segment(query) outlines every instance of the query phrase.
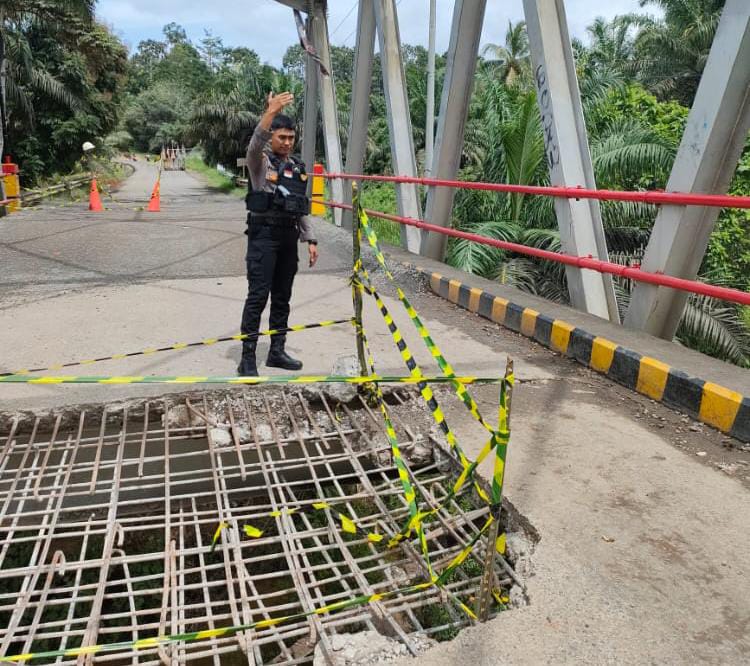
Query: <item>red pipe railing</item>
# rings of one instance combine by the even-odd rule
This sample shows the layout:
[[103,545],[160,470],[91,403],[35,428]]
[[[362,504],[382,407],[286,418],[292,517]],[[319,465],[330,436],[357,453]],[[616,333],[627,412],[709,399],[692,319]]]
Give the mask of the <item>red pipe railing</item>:
[[[421,220],[378,212],[365,208],[366,215],[384,219],[448,236],[464,239],[501,249],[577,267],[615,275],[632,280],[680,290],[750,306],[750,293],[735,289],[717,286],[658,273],[644,271],[639,268],[624,266],[588,257],[579,257],[526,246],[427,223]],[[353,206],[334,201],[322,201],[325,206],[347,210],[353,210]]]
[[577,187],[516,185],[510,184],[458,181],[404,176],[390,176],[332,173],[323,174],[327,179],[337,179],[402,183],[508,193],[547,196],[559,198],[592,199],[635,202],[649,204],[685,205],[729,208],[750,209],[750,196],[698,194],[657,191],[630,192],[613,190],[589,189]]

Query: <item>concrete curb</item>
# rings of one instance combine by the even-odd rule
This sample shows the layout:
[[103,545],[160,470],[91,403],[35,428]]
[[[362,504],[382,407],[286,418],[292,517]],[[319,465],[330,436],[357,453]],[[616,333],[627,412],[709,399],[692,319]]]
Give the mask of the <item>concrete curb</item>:
[[532,339],[554,351],[561,353],[631,389],[668,406],[679,410],[744,442],[750,442],[750,398],[722,386],[690,375],[656,359],[623,347],[605,338],[597,336],[561,320],[552,318],[532,309],[422,268],[416,267],[429,281],[431,289],[438,295],[470,311]]

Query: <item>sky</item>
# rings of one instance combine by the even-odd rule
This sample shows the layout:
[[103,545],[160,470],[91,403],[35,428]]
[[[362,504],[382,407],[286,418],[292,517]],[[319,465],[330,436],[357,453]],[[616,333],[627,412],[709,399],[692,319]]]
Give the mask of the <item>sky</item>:
[[[97,11],[99,18],[114,28],[115,33],[133,50],[142,39],[162,39],[161,27],[167,23],[176,22],[185,28],[190,39],[195,42],[203,38],[205,29],[223,40],[225,46],[244,46],[255,50],[264,61],[279,67],[286,48],[297,41],[292,10],[272,0],[122,0],[98,0]],[[571,35],[585,39],[585,28],[598,16],[611,17],[640,9],[637,0],[566,0],[566,8]],[[508,20],[517,21],[523,18],[522,0],[488,0],[481,43],[503,43]],[[427,45],[429,0],[399,0],[398,11],[402,42]],[[357,13],[355,0],[329,0],[329,27],[334,45],[354,46]],[[444,52],[448,47],[454,0],[437,0],[437,51]]]

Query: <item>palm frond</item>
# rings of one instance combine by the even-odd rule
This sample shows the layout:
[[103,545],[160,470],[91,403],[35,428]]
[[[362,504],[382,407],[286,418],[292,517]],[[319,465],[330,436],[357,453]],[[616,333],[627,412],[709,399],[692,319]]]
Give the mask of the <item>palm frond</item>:
[[6,97],[8,102],[12,103],[27,121],[31,129],[34,129],[35,116],[33,103],[29,92],[23,88],[17,85],[15,79],[11,78],[6,78]]
[[[491,276],[505,255],[503,250],[464,239],[453,239],[449,245],[448,261],[453,266],[462,270],[487,277]],[[500,221],[493,220],[480,222],[471,226],[471,232],[494,239],[516,243],[520,232],[519,226],[510,221]]]
[[38,69],[34,69],[31,73],[30,82],[31,86],[41,94],[55,101],[68,106],[72,111],[81,110],[84,106],[82,101],[75,95],[67,87],[44,70]]
[[592,160],[598,182],[603,181],[608,183],[619,182],[631,178],[637,179],[645,174],[667,174],[674,160],[675,148],[665,138],[634,120],[609,127],[602,137],[592,142]]
[[739,309],[707,296],[693,295],[688,300],[676,336],[679,341],[688,346],[720,359],[745,367],[750,367],[750,333],[740,318]]

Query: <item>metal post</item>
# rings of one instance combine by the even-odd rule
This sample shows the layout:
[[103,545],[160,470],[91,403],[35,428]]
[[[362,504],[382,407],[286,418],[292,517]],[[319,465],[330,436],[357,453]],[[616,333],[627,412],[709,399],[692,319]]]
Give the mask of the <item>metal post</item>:
[[[303,118],[302,149],[302,157],[308,172],[312,173],[315,161],[317,132],[318,110],[318,97],[319,89],[317,73],[318,65],[308,54],[305,65],[305,92]],[[306,22],[306,31],[309,36],[312,32],[312,20],[309,16]],[[312,195],[312,179],[308,180],[308,196]]]
[[[563,0],[550,0],[543,2],[524,0],[524,7],[544,136],[551,181],[553,185],[596,187]],[[608,256],[599,203],[594,200],[555,199],[555,207],[563,252],[578,256],[590,256],[607,261]],[[572,304],[579,309],[619,324],[619,317],[612,276],[568,266],[565,270]]]
[[[354,69],[352,97],[345,169],[347,173],[362,173],[366,151],[370,104],[370,98],[375,39],[375,20],[373,0],[360,0],[358,12],[357,34],[354,59]],[[352,228],[352,211],[343,211],[343,227]],[[344,203],[352,204],[351,190],[344,186]]]
[[[503,442],[497,441],[495,445],[495,464],[492,483],[490,512],[494,519],[488,530],[487,541],[487,547],[485,553],[484,568],[476,603],[478,619],[482,622],[486,621],[489,616],[495,577],[495,561],[498,550],[497,546],[502,508],[502,498],[505,467],[508,441]],[[509,433],[512,395],[512,384],[510,379],[513,374],[513,359],[507,358],[506,369],[500,397],[500,415],[498,427],[498,433]]]
[[359,278],[359,265],[361,254],[360,221],[359,217],[360,207],[360,198],[357,184],[352,182],[351,186],[353,206],[352,236],[353,240],[353,260],[352,291],[358,360],[360,365],[360,376],[367,376],[368,368],[365,350],[363,332],[363,305],[362,292],[356,282]]
[[[394,0],[375,0],[374,4],[380,47],[390,139],[393,171],[398,175],[417,176],[410,111],[401,55],[401,44],[396,9]],[[398,211],[400,215],[415,218],[421,218],[421,209],[418,188],[412,184],[397,184]],[[411,253],[419,253],[422,234],[419,229],[402,225],[401,230],[401,243]]]
[[[335,89],[331,64],[328,28],[324,7],[316,2],[313,9],[312,22],[312,41],[318,55],[330,75],[326,76],[317,68],[318,81],[323,122],[324,139],[327,167],[329,171],[342,172],[342,159]],[[339,180],[332,180],[329,185],[333,200],[342,201],[344,194],[343,182]],[[338,226],[342,226],[341,209],[333,209],[334,222]]]
[[429,30],[428,45],[428,71],[426,105],[425,148],[425,175],[429,176],[432,171],[432,166],[434,151],[435,93],[435,45],[436,23],[436,0],[430,0]]
[[[727,0],[688,120],[667,186],[668,191],[723,194],[727,191],[750,129],[750,6],[746,0]],[[641,266],[645,270],[693,280],[697,275],[719,212],[716,208],[673,206],[661,206]],[[685,293],[662,287],[638,284],[633,293],[625,321],[626,325],[669,340],[673,338],[682,316],[687,297]]]
[[[440,112],[438,120],[436,148],[430,168],[431,177],[450,180],[455,179],[459,168],[465,127],[473,85],[482,28],[487,0],[456,0],[449,46],[445,79],[443,85]],[[426,208],[426,218],[430,223],[444,227],[450,227],[455,189],[431,187],[428,193]],[[422,240],[421,254],[440,261],[444,258],[447,239],[443,234],[425,233]]]
[[[5,151],[6,119],[6,86],[7,64],[5,44],[5,39],[4,35],[0,34],[0,162],[1,164]],[[5,190],[4,179],[0,176],[0,201],[5,201]],[[0,204],[0,217],[4,217],[7,213],[6,205]],[[4,14],[0,9],[0,26],[4,21]]]

